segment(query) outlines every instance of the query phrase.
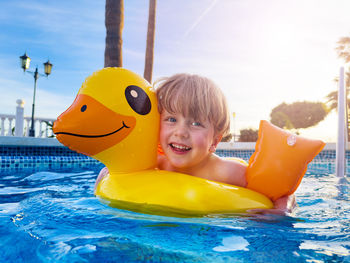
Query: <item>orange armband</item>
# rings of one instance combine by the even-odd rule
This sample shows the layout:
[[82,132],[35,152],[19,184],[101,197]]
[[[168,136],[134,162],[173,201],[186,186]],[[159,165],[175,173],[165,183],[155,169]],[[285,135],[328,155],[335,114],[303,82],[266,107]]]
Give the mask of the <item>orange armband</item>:
[[301,181],[307,169],[307,166],[322,149],[325,145],[324,141],[304,138],[293,134],[277,127],[266,121],[261,120],[259,130],[259,137],[255,147],[255,152],[250,158],[247,170],[247,188],[257,191],[269,197],[270,199],[275,200],[285,195],[289,195],[295,192]]

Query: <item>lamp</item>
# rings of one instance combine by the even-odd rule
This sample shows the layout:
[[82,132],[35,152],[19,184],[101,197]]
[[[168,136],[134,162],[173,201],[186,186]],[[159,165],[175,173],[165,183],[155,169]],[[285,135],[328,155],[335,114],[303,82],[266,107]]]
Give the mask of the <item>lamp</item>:
[[[34,88],[33,99],[32,110],[31,123],[31,127],[29,131],[29,136],[31,137],[35,137],[34,120],[35,101],[36,93],[37,79],[41,76],[46,76],[38,72],[38,67],[36,66],[35,72],[31,71],[26,71],[29,67],[31,59],[26,53],[24,55],[20,56],[21,68],[22,68],[24,72],[30,73],[34,78]],[[44,71],[46,75],[47,78],[51,73],[51,72],[53,64],[51,64],[48,59],[48,61],[42,64],[44,64]]]
[[29,67],[30,63],[31,60],[30,57],[28,57],[26,53],[20,57],[21,63],[21,68],[24,70],[22,71],[26,71]]
[[46,76],[50,75],[51,74],[51,70],[53,65],[51,64],[49,60],[47,62],[43,63],[44,65],[44,69]]

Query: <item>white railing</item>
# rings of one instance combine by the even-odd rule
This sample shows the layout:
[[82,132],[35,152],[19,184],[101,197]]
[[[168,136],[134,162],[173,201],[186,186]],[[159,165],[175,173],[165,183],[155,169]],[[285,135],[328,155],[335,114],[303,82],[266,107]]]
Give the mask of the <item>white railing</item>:
[[[24,116],[24,101],[20,99],[17,101],[16,114],[14,115],[4,114],[0,114],[0,136],[8,136],[25,137],[29,137],[29,130],[31,126],[31,117],[27,116]],[[47,138],[48,137],[53,137],[53,133],[51,128],[53,123],[56,119],[45,118],[41,118],[35,117],[34,120],[35,133],[35,137]]]

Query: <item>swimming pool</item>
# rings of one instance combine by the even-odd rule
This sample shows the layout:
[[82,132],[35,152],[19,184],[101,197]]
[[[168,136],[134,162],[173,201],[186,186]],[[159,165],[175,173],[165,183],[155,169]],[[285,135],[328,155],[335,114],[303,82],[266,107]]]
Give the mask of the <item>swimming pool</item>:
[[[32,147],[13,147],[0,147],[0,226],[1,262],[350,262],[350,217],[349,184],[348,179],[339,180],[334,174],[334,151],[322,151],[310,165],[309,169],[296,194],[299,206],[294,215],[286,217],[269,215],[261,216],[231,214],[223,216],[218,215],[199,218],[175,218],[141,214],[109,207],[99,202],[93,195],[93,187],[96,176],[103,166],[90,158],[73,153],[64,148]],[[218,150],[218,155],[233,155],[247,159],[252,154],[253,150],[235,151]]]

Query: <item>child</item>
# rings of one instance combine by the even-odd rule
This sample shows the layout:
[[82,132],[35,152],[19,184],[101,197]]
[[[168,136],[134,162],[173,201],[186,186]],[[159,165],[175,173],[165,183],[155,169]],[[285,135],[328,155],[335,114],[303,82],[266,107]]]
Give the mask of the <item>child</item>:
[[[158,155],[158,168],[165,170],[178,172],[211,180],[239,186],[245,187],[247,183],[245,175],[246,171],[246,166],[240,162],[221,158],[214,154],[217,145],[225,135],[229,132],[230,122],[230,115],[225,97],[220,89],[209,79],[198,75],[182,74],[177,74],[167,78],[162,79],[157,86],[158,108],[161,115],[160,122],[160,145],[165,155]],[[275,209],[265,210],[257,209],[250,211],[256,213],[267,213],[284,214],[291,211],[295,204],[294,195],[280,198],[274,202]],[[105,167],[100,173],[95,185],[109,172]]]
[[[221,158],[214,154],[217,145],[225,135],[229,132],[230,124],[230,115],[226,100],[221,90],[209,79],[198,75],[182,74],[178,74],[165,78],[160,81],[156,90],[158,99],[158,108],[161,115],[160,122],[160,142],[164,155],[158,155],[158,168],[160,169],[178,172],[211,180],[244,187],[248,184],[245,176],[246,170],[246,166],[240,162]],[[295,200],[294,195],[280,198],[274,202],[275,209],[267,210],[254,209],[250,212],[284,214],[291,211],[295,205]]]

